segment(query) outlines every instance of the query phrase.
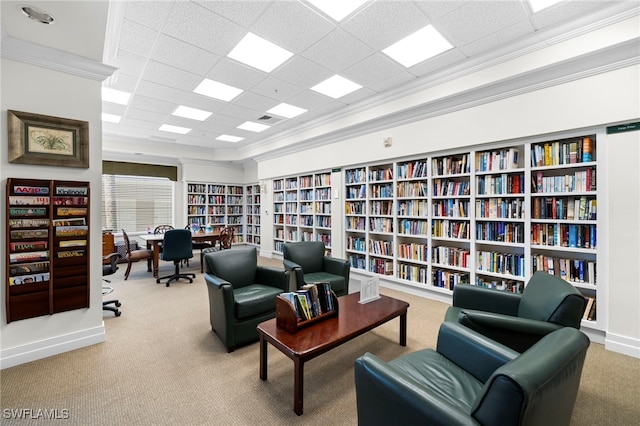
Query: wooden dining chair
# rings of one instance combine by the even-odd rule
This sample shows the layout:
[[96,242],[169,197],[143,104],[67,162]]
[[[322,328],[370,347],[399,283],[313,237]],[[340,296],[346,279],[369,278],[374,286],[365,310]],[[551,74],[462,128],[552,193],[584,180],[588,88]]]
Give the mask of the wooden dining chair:
[[127,263],[127,268],[125,272],[125,280],[127,280],[131,269],[132,263],[137,262],[141,260],[147,260],[148,272],[151,272],[151,265],[153,257],[153,250],[147,249],[143,249],[131,250],[130,240],[126,231],[122,229],[123,236],[125,244],[125,254],[124,259]]

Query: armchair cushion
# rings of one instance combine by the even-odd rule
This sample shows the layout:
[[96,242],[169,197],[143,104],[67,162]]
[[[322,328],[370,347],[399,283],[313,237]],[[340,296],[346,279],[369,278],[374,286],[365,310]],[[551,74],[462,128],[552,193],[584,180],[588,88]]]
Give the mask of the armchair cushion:
[[234,290],[235,306],[236,315],[238,319],[242,319],[249,318],[262,313],[267,312],[276,308],[276,296],[284,291],[280,288],[259,284],[252,284]]

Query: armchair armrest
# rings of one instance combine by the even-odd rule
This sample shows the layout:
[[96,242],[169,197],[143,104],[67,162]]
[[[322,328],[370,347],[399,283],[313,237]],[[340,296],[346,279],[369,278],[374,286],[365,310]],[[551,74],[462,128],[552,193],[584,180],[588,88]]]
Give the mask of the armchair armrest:
[[304,283],[304,273],[300,265],[288,259],[284,259],[283,262],[285,269],[295,274],[296,286],[299,289]]
[[335,275],[344,276],[348,283],[350,264],[349,262],[343,259],[334,258],[329,256],[324,256],[323,261],[323,265],[324,271]]
[[468,309],[492,312],[508,315],[517,316],[521,298],[521,294],[500,291],[467,284],[459,284],[455,286],[453,294],[453,306]]
[[284,291],[288,291],[289,283],[289,270],[283,270],[275,267],[257,266],[256,271],[256,283],[261,284],[267,285],[281,289]]
[[518,352],[509,348],[457,323],[445,322],[440,325],[437,343],[437,351],[482,382],[486,381],[496,369],[519,356]]
[[290,271],[294,271],[296,269],[301,269],[301,266],[298,264],[290,260],[286,259],[284,259],[283,262],[284,268]]
[[484,312],[468,310],[462,310],[459,315],[459,323],[472,328],[477,327],[492,328],[519,333],[523,333],[541,336],[541,337],[563,327],[563,326],[549,322],[533,320],[525,318],[516,317],[488,312]]
[[224,286],[231,286],[231,284],[227,281],[221,278],[211,274],[207,273],[205,275],[205,283],[213,285],[216,289],[220,289]]
[[382,361],[371,353],[366,353],[355,361],[355,381],[357,401],[358,424],[389,424],[474,425],[478,424],[468,413],[464,413],[439,396],[420,384],[412,378]]

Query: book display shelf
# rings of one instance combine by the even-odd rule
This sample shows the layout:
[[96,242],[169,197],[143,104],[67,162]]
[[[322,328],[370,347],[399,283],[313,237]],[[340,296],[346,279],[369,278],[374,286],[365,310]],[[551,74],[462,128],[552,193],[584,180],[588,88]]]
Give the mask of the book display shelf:
[[6,244],[6,318],[7,322],[89,307],[89,201],[90,193],[89,182],[23,179],[8,178],[6,192],[7,239]]
[[261,200],[260,185],[256,184],[250,184],[245,187],[246,201],[246,228],[245,243],[260,246],[260,208]]
[[273,183],[273,201],[274,251],[281,254],[284,242],[309,241],[323,241],[328,252],[331,250],[331,176],[330,172],[320,172],[305,175],[275,179]]
[[244,228],[245,213],[244,186],[212,183],[196,183],[188,182],[187,187],[187,220],[189,225],[195,225],[201,228],[211,226],[214,231],[219,231],[226,226],[235,227],[234,242],[239,243],[244,242]]
[[424,287],[449,294],[457,283],[467,283],[504,291],[521,292],[534,271],[543,270],[560,277],[574,285],[588,300],[590,308],[585,312],[585,324],[597,329],[597,158],[596,135],[579,135],[559,140],[511,144],[489,145],[480,149],[345,168],[345,256],[350,262],[353,271],[369,275],[380,275],[404,285]]

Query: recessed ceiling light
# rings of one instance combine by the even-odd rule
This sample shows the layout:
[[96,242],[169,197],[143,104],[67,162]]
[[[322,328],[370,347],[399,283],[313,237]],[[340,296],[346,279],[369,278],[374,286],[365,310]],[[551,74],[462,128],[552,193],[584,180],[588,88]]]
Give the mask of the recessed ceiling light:
[[106,87],[102,87],[102,101],[110,102],[123,105],[127,105],[130,99],[131,93],[126,92]]
[[227,56],[240,62],[268,73],[277,67],[291,57],[293,53],[252,33],[248,33],[234,48]]
[[333,76],[310,89],[333,98],[337,99],[361,88],[362,86],[338,75]]
[[246,122],[242,124],[237,127],[239,129],[246,130],[254,132],[261,132],[271,127],[272,126],[264,125],[262,124],[249,121],[246,121]]
[[192,91],[195,93],[221,100],[229,102],[238,95],[243,92],[243,90],[215,81],[206,78]]
[[42,24],[46,24],[50,25],[55,23],[55,19],[52,15],[45,11],[32,6],[24,5],[19,5],[18,8],[23,14],[32,20]]
[[533,12],[534,13],[551,6],[563,0],[529,0],[530,5]]
[[188,107],[180,105],[176,109],[172,114],[173,115],[191,119],[196,120],[203,121],[212,115],[212,112],[202,110]]
[[439,54],[454,47],[431,25],[428,25],[383,50],[384,53],[407,68]]
[[284,103],[282,103],[266,111],[269,113],[281,116],[287,118],[292,118],[302,114],[308,111],[308,110],[298,107]]
[[192,130],[192,129],[183,127],[164,124],[159,128],[159,130],[169,132],[181,134],[186,134]]
[[221,135],[215,139],[217,140],[229,142],[238,142],[244,139],[245,138],[234,136],[229,135],[223,134],[225,135]]
[[119,121],[120,123],[122,117],[117,115],[112,114],[102,113],[102,121],[107,122],[119,124]]
[[363,4],[367,2],[367,0],[341,0],[337,1],[317,0],[306,0],[311,4],[338,22],[339,22],[361,6]]

